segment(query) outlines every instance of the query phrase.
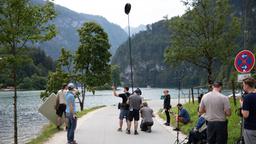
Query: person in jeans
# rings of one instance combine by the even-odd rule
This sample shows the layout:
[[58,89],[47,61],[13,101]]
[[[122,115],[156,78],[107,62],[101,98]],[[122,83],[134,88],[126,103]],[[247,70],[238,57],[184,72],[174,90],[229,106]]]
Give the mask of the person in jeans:
[[118,108],[120,108],[119,121],[119,126],[118,131],[120,131],[121,133],[123,124],[123,119],[126,119],[126,124],[127,122],[128,115],[129,109],[129,105],[127,103],[128,98],[130,95],[129,91],[129,87],[124,87],[124,88],[123,92],[125,93],[117,94],[116,92],[116,88],[113,86],[112,85],[113,93],[114,96],[122,98],[122,103],[119,103],[120,107]]
[[[60,130],[60,127],[62,123],[62,118],[63,114],[66,115],[65,113],[66,107],[66,103],[65,96],[67,92],[67,84],[63,84],[62,89],[57,92],[57,96],[56,103],[55,107],[57,116],[58,116],[57,119],[57,129]],[[64,123],[66,127],[66,120],[64,120]]]
[[164,111],[166,115],[166,121],[165,125],[168,126],[170,126],[170,113],[171,105],[169,91],[167,90],[165,90],[163,91],[164,95],[164,101],[163,105]]
[[144,101],[143,106],[140,111],[142,120],[141,122],[140,129],[141,127],[141,131],[145,131],[150,133],[151,131],[151,127],[152,127],[154,123],[153,121],[153,117],[155,117],[153,113],[153,110],[152,109],[148,107],[148,103],[146,101],[145,103]]
[[180,104],[177,104],[177,108],[179,109],[179,114],[176,118],[176,121],[178,121],[184,124],[186,124],[190,122],[190,116],[188,112],[185,108],[183,108],[182,104],[178,103]]
[[245,144],[256,144],[256,94],[255,87],[256,83],[254,78],[247,78],[243,80],[243,88],[247,95],[245,95],[243,99],[240,100],[241,106],[242,108],[241,112],[244,119],[244,133],[243,133]]
[[207,140],[209,144],[226,144],[227,142],[228,133],[227,128],[227,121],[226,117],[231,115],[231,111],[230,104],[228,97],[220,93],[222,88],[222,83],[220,82],[216,82],[212,85],[213,90],[204,95],[202,99],[200,104],[199,113],[201,114],[205,113],[205,118],[207,121]]
[[138,126],[138,122],[140,118],[139,113],[141,107],[142,101],[142,99],[140,95],[143,93],[141,91],[138,87],[134,92],[134,94],[129,97],[128,100],[129,107],[128,118],[128,125],[127,132],[125,133],[130,134],[131,132],[130,133],[131,123],[134,119],[134,134],[137,135],[138,135],[138,130],[137,132]]
[[69,83],[68,86],[68,91],[65,97],[66,97],[66,116],[68,120],[67,132],[67,136],[68,144],[76,144],[76,141],[74,139],[75,130],[77,122],[77,117],[75,113],[76,113],[75,101],[75,97],[74,92],[75,87],[73,83]]

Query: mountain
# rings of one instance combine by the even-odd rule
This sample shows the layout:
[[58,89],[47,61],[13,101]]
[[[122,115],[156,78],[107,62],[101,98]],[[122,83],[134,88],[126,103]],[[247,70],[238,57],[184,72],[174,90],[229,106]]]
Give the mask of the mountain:
[[[175,67],[171,67],[165,64],[164,59],[164,52],[166,48],[170,47],[171,35],[172,33],[168,27],[171,20],[163,20],[147,26],[145,31],[142,31],[136,34],[131,38],[132,48],[132,56],[134,72],[134,85],[142,87],[148,86],[157,87],[177,87],[179,82],[178,82],[180,77],[185,76],[182,80],[184,87],[188,87],[197,85],[206,84],[206,78],[207,76],[205,71],[195,66],[190,64],[184,63]],[[112,60],[112,63],[120,66],[121,78],[124,85],[128,85],[130,82],[130,72],[129,49],[127,41],[118,48]],[[256,43],[256,30],[255,26],[256,20],[256,0],[247,0],[247,26],[248,30],[247,43],[247,49],[255,51]],[[233,8],[233,15],[237,15],[241,18],[243,17],[242,12],[242,2],[239,0],[232,0]],[[242,33],[238,41],[240,47],[243,48],[243,36]],[[214,73],[219,73],[215,69]]]
[[[102,16],[98,16],[80,13],[75,12],[59,5],[55,5],[55,8],[57,15],[53,22],[56,26],[58,30],[58,32],[57,36],[50,41],[42,43],[37,44],[37,46],[39,46],[44,49],[46,53],[55,59],[57,59],[60,53],[60,49],[64,47],[65,48],[74,51],[78,48],[79,44],[79,37],[77,31],[77,29],[81,27],[83,23],[87,22],[92,21],[96,22],[101,25],[108,34],[111,47],[110,52],[114,55],[116,50],[128,37],[125,31],[119,26],[110,22],[103,17]],[[46,2],[42,0],[41,0],[32,0],[32,2],[38,4],[42,4]]]
[[[169,66],[165,64],[164,59],[164,53],[165,49],[169,47],[171,32],[168,28],[168,21],[163,20],[147,26],[147,30],[141,32],[135,35],[131,38],[132,48],[132,54],[134,74],[134,82],[135,86],[146,87],[146,86],[159,87],[177,87],[178,82],[178,78],[185,74],[186,76],[183,81],[186,81],[186,85],[192,85],[200,83],[200,76],[205,74],[199,74],[199,69],[191,65],[183,64],[180,66],[174,68]],[[124,85],[128,85],[130,77],[129,52],[128,43],[126,42],[119,47],[114,56],[112,60],[112,64],[115,64],[120,66],[121,75],[121,79]]]
[[[146,26],[144,25],[140,25],[137,27],[130,27],[130,32],[131,36],[136,34],[142,31],[145,31],[146,30]],[[125,27],[124,29],[128,35],[128,27]]]

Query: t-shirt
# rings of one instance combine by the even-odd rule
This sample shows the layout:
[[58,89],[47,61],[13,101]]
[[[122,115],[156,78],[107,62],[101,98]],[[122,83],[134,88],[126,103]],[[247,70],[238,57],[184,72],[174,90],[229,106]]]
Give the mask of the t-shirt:
[[129,103],[129,107],[130,111],[135,110],[133,109],[137,110],[141,110],[140,109],[142,102],[142,98],[138,95],[136,93],[132,95],[128,98]]
[[189,114],[186,109],[183,108],[180,110],[179,117],[183,117],[183,118],[185,122],[189,122],[190,121],[190,117]]
[[230,109],[230,105],[228,97],[216,91],[211,91],[213,92],[209,92],[203,96],[203,97],[200,104],[200,108],[204,108],[206,111],[205,115],[205,119],[208,121],[226,121],[226,116],[224,110],[228,110]]
[[65,96],[67,92],[66,90],[59,90],[57,94],[57,98],[59,99],[59,104],[66,104]]
[[153,115],[153,110],[151,108],[147,107],[143,107],[143,109],[142,107],[140,111],[141,113],[141,117],[143,118],[143,122],[153,122],[153,117],[152,119]]
[[247,94],[244,98],[243,105],[242,109],[248,111],[249,111],[249,115],[247,119],[246,117],[244,123],[244,128],[247,129],[252,130],[256,130],[256,93],[251,93]]
[[128,98],[130,95],[130,93],[128,92],[120,94],[117,96],[123,99],[122,100],[121,107],[119,108],[126,110],[130,109],[129,108],[129,105],[127,103]]
[[75,102],[75,98],[74,94],[70,91],[68,91],[65,97],[66,97],[66,113],[70,113],[70,104],[72,104],[74,109],[74,112],[78,112],[76,111]]

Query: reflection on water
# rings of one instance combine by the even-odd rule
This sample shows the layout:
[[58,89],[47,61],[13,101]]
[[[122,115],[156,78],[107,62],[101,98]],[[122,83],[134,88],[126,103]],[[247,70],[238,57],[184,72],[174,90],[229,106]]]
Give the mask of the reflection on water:
[[[39,96],[41,91],[23,91],[18,93],[18,102],[17,106],[18,110],[18,131],[19,143],[25,143],[39,134],[43,126],[48,123],[48,120],[38,113],[38,109],[42,102]],[[0,92],[0,144],[9,143],[7,144],[13,143],[13,98],[12,100],[13,92]],[[85,107],[92,107],[102,105],[110,105],[117,104],[121,99],[112,96],[112,91],[107,90],[103,91],[96,91],[96,94],[94,96],[90,93],[86,93],[85,103]],[[162,89],[151,89],[144,88],[146,89],[142,89],[143,94],[142,94],[145,99],[159,99],[162,94]],[[171,95],[174,97],[178,95],[178,90],[171,90]],[[182,92],[188,93],[187,89]],[[79,109],[78,103],[77,108]],[[118,91],[118,93],[120,92],[122,91]]]

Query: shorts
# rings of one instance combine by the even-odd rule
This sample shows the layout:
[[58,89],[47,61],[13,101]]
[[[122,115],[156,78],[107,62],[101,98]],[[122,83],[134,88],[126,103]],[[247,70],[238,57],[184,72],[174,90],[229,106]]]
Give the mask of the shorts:
[[65,116],[66,104],[60,104],[57,109],[56,114],[60,117],[62,117],[63,113]]
[[120,112],[119,119],[122,120],[125,118],[126,120],[128,118],[128,114],[129,110],[120,109]]
[[135,121],[139,121],[140,117],[139,118],[140,113],[139,115],[139,110],[135,110],[135,108],[133,111],[129,111],[128,114],[128,119],[129,121],[133,121],[133,118]]

